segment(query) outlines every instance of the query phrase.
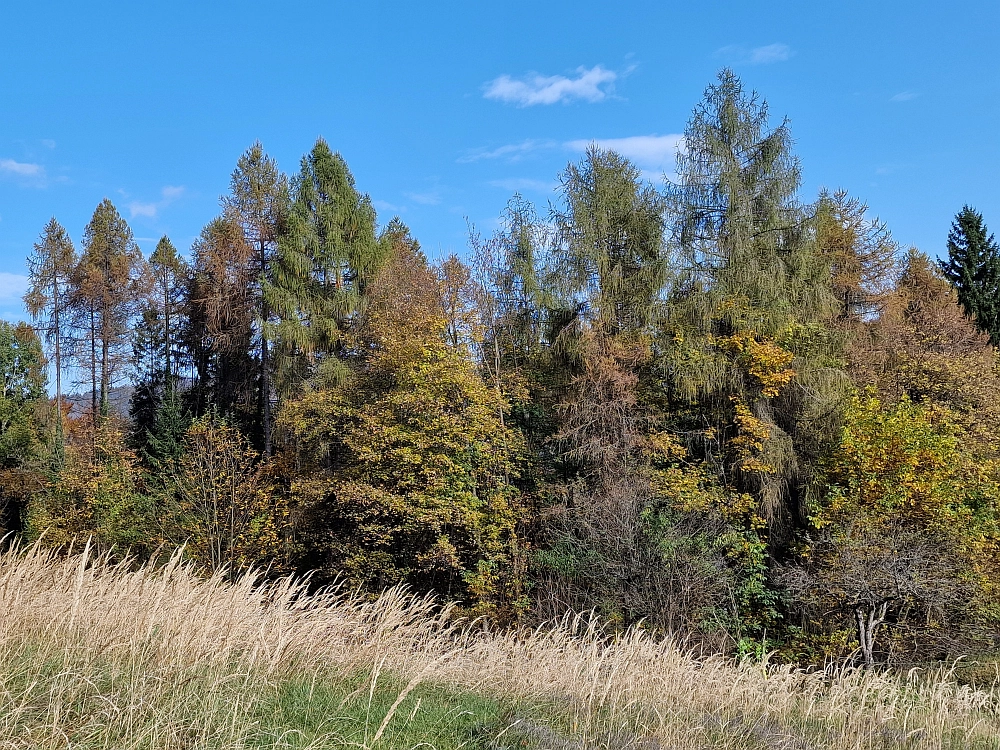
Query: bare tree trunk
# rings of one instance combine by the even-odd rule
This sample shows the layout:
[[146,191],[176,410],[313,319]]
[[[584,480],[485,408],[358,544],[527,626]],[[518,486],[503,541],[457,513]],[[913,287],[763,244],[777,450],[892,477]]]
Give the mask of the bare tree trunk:
[[875,636],[878,628],[885,620],[888,602],[883,602],[879,604],[861,605],[856,607],[854,612],[858,633],[858,638],[865,666],[871,668],[874,664],[874,650]]

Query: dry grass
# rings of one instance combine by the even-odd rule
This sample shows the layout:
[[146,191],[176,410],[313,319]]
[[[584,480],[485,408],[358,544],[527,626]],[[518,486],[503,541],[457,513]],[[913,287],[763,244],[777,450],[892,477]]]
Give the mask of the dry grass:
[[[0,564],[0,748],[189,748],[403,746],[389,726],[412,721],[419,707],[417,684],[431,683],[478,695],[505,707],[503,718],[468,741],[491,747],[612,748],[1000,748],[999,694],[960,686],[941,675],[892,676],[870,672],[810,674],[784,666],[738,664],[721,657],[696,658],[670,641],[655,641],[637,630],[610,641],[592,624],[578,618],[527,632],[492,632],[480,626],[457,624],[431,602],[391,590],[374,603],[328,593],[310,597],[294,580],[260,586],[251,576],[231,585],[219,577],[200,579],[175,559],[162,568],[134,570],[83,554],[61,557],[36,548],[3,554]],[[290,725],[285,735],[263,732],[276,694],[288,681],[317,685],[361,672],[370,676],[351,698],[369,702],[363,728],[349,737],[341,730],[311,735],[307,743]],[[382,673],[399,679],[388,704],[372,714],[372,697]]]

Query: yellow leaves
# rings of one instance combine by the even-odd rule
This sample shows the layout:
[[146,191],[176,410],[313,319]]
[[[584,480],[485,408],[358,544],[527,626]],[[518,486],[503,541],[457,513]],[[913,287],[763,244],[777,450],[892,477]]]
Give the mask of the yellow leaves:
[[734,420],[739,432],[729,443],[735,452],[742,471],[769,474],[774,472],[774,468],[762,461],[760,457],[770,436],[770,428],[766,422],[754,416],[748,406],[738,397],[732,396],[731,400],[734,406],[735,415]]
[[753,333],[743,332],[717,340],[719,349],[734,356],[737,362],[757,383],[764,397],[771,398],[777,396],[780,391],[797,373],[789,367],[795,355],[769,339],[759,340]]

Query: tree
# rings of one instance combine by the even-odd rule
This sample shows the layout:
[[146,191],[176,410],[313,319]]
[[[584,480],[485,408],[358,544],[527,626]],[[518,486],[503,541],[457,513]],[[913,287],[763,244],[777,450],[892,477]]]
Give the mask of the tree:
[[24,322],[14,325],[0,320],[0,525],[6,530],[20,526],[22,509],[31,493],[37,490],[44,480],[36,465],[45,444],[45,430],[47,426],[45,361],[40,342],[34,330]]
[[169,538],[176,543],[186,543],[189,553],[212,572],[226,570],[235,573],[254,565],[263,565],[281,556],[287,514],[282,497],[274,492],[265,467],[259,461],[259,455],[237,429],[207,415],[195,420],[187,430],[184,440],[184,454],[175,464],[172,480],[178,504],[167,533]]
[[871,319],[880,313],[893,289],[900,270],[899,249],[885,224],[878,219],[867,219],[868,206],[856,198],[850,197],[846,191],[840,190],[832,194],[823,190],[816,207],[815,228],[818,254],[830,264],[832,290],[838,302],[837,321],[841,326],[850,326]]
[[134,444],[147,461],[157,466],[180,455],[180,442],[185,426],[177,387],[181,332],[184,327],[184,292],[188,277],[187,265],[165,235],[160,240],[149,260],[151,281],[150,294],[144,305],[134,341],[138,377],[130,408]]
[[995,352],[987,336],[979,331],[958,302],[957,292],[946,280],[936,264],[925,255],[911,251],[893,292],[886,298],[882,313],[855,332],[849,352],[850,372],[859,388],[873,387],[884,403],[893,403],[905,396],[915,403],[948,410],[962,434],[963,450],[984,460],[1000,454],[1000,379]]
[[354,179],[340,154],[333,153],[323,139],[319,139],[309,154],[302,159],[300,172],[293,184],[294,199],[281,235],[271,274],[264,284],[264,298],[278,320],[265,331],[274,340],[275,378],[280,396],[291,394],[313,376],[338,377],[343,374],[344,336],[350,333],[364,309],[368,286],[381,266],[386,251],[375,235],[376,216],[369,197],[357,192]]
[[520,448],[518,436],[503,424],[500,415],[507,406],[480,379],[473,365],[443,341],[444,324],[437,280],[405,228],[396,223],[392,240],[393,256],[373,285],[364,331],[358,333],[368,354],[348,381],[312,388],[285,403],[280,417],[292,454],[283,461],[298,468],[290,485],[301,509],[301,534],[307,550],[307,564],[327,576],[342,575],[374,592],[402,582],[420,591],[433,591],[504,619],[515,616],[525,608],[525,555],[519,530],[523,519],[519,495],[511,484]]
[[66,311],[68,303],[67,296],[71,275],[77,262],[75,250],[67,231],[53,218],[46,224],[39,242],[34,244],[33,252],[28,261],[30,286],[24,298],[26,308],[36,323],[40,322],[46,341],[53,347],[56,384],[56,417],[54,421],[56,429],[55,444],[57,455],[61,455],[63,441],[62,404],[63,339],[66,334]]
[[996,585],[997,502],[1000,498],[996,465],[972,460],[960,447],[949,413],[905,399],[887,406],[870,394],[856,398],[847,414],[841,442],[830,461],[828,493],[811,517],[812,535],[802,552],[802,565],[785,573],[784,580],[807,606],[814,621],[838,614],[855,627],[864,664],[874,664],[881,627],[890,622],[914,648],[934,649],[916,656],[938,656],[941,642],[954,633],[953,627],[976,619],[989,620],[989,602]]
[[747,95],[735,75],[725,69],[708,89],[685,130],[685,149],[678,157],[678,182],[671,186],[672,244],[680,265],[672,284],[658,342],[658,370],[664,374],[665,396],[673,405],[671,421],[692,451],[714,465],[719,477],[737,494],[748,493],[757,501],[753,515],[766,521],[766,533],[777,545],[789,539],[795,526],[804,523],[806,505],[819,491],[817,467],[832,444],[848,382],[840,367],[840,344],[826,324],[838,307],[830,285],[830,262],[817,251],[809,214],[794,197],[800,181],[799,164],[791,150],[791,135],[787,121],[769,130],[767,105],[754,94]]
[[81,542],[90,537],[99,550],[110,552],[113,548],[118,558],[132,555],[144,558],[154,552],[160,544],[159,526],[161,510],[147,491],[138,458],[127,446],[122,422],[118,415],[112,414],[100,421],[96,430],[91,427],[87,440],[71,440],[66,449],[65,462],[41,491],[34,493],[28,504],[26,516],[26,534],[29,540],[43,539],[46,545],[57,548],[64,547],[74,541]]
[[1000,250],[993,235],[988,232],[981,213],[966,205],[956,216],[948,236],[948,260],[939,262],[945,276],[957,290],[959,301],[968,316],[974,320],[979,330],[989,335],[994,346],[1000,346]]
[[77,326],[85,331],[85,340],[78,340],[74,355],[90,372],[92,420],[95,428],[108,411],[108,395],[122,360],[122,349],[128,338],[130,323],[144,294],[148,284],[144,260],[128,226],[110,200],[104,199],[98,206],[85,230],[82,254],[70,277],[69,301]]
[[186,319],[182,339],[196,371],[196,383],[185,394],[185,400],[194,416],[202,416],[214,410],[257,442],[262,434],[259,405],[259,363],[254,361],[255,327],[258,305],[255,289],[258,279],[254,274],[253,259],[256,250],[247,240],[241,227],[232,219],[221,217],[209,222],[192,247],[192,270],[185,289]]
[[269,456],[272,451],[272,415],[273,381],[272,365],[267,331],[272,321],[273,311],[262,287],[271,279],[278,242],[287,213],[288,195],[287,179],[278,169],[275,161],[264,153],[260,142],[256,142],[241,156],[231,177],[230,194],[223,199],[223,205],[228,219],[240,227],[247,242],[254,252],[248,259],[248,292],[253,299],[256,317],[255,330],[259,392],[258,397],[264,454]]

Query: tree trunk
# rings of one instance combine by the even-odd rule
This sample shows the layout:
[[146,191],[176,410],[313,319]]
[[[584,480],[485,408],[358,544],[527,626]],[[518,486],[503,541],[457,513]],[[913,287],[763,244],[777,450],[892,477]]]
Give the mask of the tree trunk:
[[874,646],[877,629],[884,622],[889,602],[882,602],[877,604],[867,604],[857,606],[854,611],[859,643],[865,667],[870,667],[874,666]]
[[94,431],[94,436],[96,441],[96,432],[98,425],[98,395],[97,366],[96,339],[97,335],[95,317],[93,307],[91,307],[90,314],[91,376],[91,384],[92,420]]
[[[264,455],[269,457],[272,453],[271,406],[271,393],[269,371],[269,353],[266,329],[269,316],[269,311],[262,288],[260,305],[261,325],[261,385]],[[261,279],[266,278],[267,268],[266,247],[262,240],[259,246],[260,252]]]

